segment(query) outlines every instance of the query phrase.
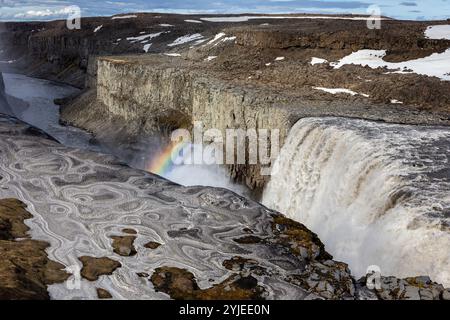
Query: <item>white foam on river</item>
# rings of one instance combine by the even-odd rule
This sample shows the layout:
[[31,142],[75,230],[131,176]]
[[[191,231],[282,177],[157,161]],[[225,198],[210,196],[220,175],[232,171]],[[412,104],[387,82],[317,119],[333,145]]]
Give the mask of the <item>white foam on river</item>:
[[304,224],[317,233],[335,259],[349,263],[353,275],[362,276],[370,265],[380,265],[383,274],[401,277],[421,275],[430,275],[433,280],[450,286],[450,147],[450,129],[389,124],[342,118],[306,118],[301,120],[292,128],[274,168],[273,174],[263,196],[263,203],[269,207],[279,211]]

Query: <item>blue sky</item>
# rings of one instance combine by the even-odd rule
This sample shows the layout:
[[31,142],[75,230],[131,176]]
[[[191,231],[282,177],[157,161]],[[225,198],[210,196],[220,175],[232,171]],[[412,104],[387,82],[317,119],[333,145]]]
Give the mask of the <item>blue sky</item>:
[[82,16],[110,15],[127,12],[156,12],[195,13],[242,13],[246,12],[273,13],[305,12],[310,13],[366,13],[369,6],[375,4],[380,6],[383,15],[401,19],[408,19],[421,20],[426,19],[433,20],[450,18],[450,0],[337,0],[333,1],[317,0],[169,0],[163,1],[157,0],[22,0],[0,0],[0,20],[49,20],[59,18],[65,18],[67,14],[67,6],[78,5],[82,10]]

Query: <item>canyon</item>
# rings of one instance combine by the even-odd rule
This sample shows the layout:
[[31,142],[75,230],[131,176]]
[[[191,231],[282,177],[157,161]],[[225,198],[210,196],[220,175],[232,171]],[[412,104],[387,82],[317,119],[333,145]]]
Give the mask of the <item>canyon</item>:
[[[88,262],[81,254],[108,258],[93,265],[117,265],[100,279],[88,276],[82,283],[80,291],[72,291],[62,284],[51,284],[49,291],[52,298],[97,297],[98,289],[105,290],[115,298],[229,299],[233,298],[306,299],[448,299],[448,290],[431,280],[448,284],[448,202],[440,198],[448,189],[448,169],[444,164],[450,153],[443,147],[450,119],[450,82],[403,67],[399,69],[377,68],[345,62],[355,51],[375,57],[383,51],[383,60],[393,65],[407,61],[422,61],[433,55],[444,56],[450,47],[450,40],[425,37],[426,29],[448,21],[410,22],[384,19],[380,31],[366,28],[367,17],[334,19],[289,16],[277,19],[261,16],[233,21],[225,17],[139,14],[129,19],[83,18],[81,30],[67,31],[63,21],[44,23],[3,23],[0,27],[1,61],[0,68],[7,80],[13,72],[58,82],[80,88],[55,99],[61,107],[61,123],[88,131],[82,147],[92,151],[77,151],[80,141],[60,138],[61,132],[44,130],[65,146],[59,144],[27,124],[6,116],[1,119],[2,149],[2,197],[16,198],[25,203],[36,221],[31,231],[32,237],[50,243],[49,257],[65,266]],[[281,156],[272,159],[273,171],[283,158],[282,175],[262,174],[261,166],[248,163],[224,166],[232,180],[250,190],[251,198],[287,215],[291,220],[253,201],[224,190],[205,187],[181,187],[153,174],[143,172],[151,158],[168,144],[171,131],[178,129],[192,130],[193,122],[201,122],[205,129],[255,129],[279,130]],[[327,172],[311,170],[334,156],[332,140],[341,149],[340,135],[354,142],[343,161],[358,161],[355,151],[362,147],[361,159],[372,153],[374,162],[362,165],[362,176],[352,176],[356,197],[344,201],[354,203],[335,212],[340,221],[325,227],[336,193],[340,207],[340,186],[328,183],[330,191],[323,193],[321,177]],[[334,261],[319,238],[327,239],[326,246],[336,241],[336,233],[355,235],[347,241],[371,240],[370,227],[387,236],[399,218],[407,216],[399,231],[406,242],[410,234],[422,237],[421,230],[432,230],[423,244],[422,260],[399,239],[397,248],[404,251],[405,259],[388,265],[392,259],[378,253],[385,244],[381,242],[367,252],[331,245],[336,259],[359,266],[354,277],[345,263]],[[392,181],[395,186],[379,197],[382,211],[368,212],[368,223],[360,210],[368,203],[358,200],[371,174],[376,176],[379,166],[384,169],[380,186]],[[409,175],[412,181],[418,177],[437,186],[423,210],[404,209],[404,204],[418,200],[417,208],[426,204],[397,180]],[[424,133],[410,149],[400,148],[395,144],[375,146],[380,130],[388,141],[398,131],[410,137],[418,131]],[[380,289],[367,288],[366,277],[367,260],[400,277],[380,277]],[[6,90],[0,90],[0,106],[3,113],[15,115],[20,103]],[[305,149],[310,158],[302,159],[295,151],[301,144],[296,138],[311,144],[329,145],[329,154]],[[411,154],[410,158],[401,156],[409,167],[421,166],[422,170],[390,171],[402,153]],[[438,253],[439,264],[432,270],[426,252]],[[152,240],[156,257],[146,255],[144,243]],[[424,148],[431,152],[437,149],[436,158],[414,152]],[[336,134],[325,137],[320,131],[336,127]],[[413,269],[399,268],[408,258]],[[381,226],[378,217],[394,220]],[[371,256],[358,265],[358,256]],[[22,155],[18,150],[33,156],[33,161]],[[352,219],[364,221],[359,225],[350,223]],[[362,233],[354,232],[363,226],[366,230]],[[427,134],[436,129],[436,136]],[[386,150],[379,156],[376,150]]]

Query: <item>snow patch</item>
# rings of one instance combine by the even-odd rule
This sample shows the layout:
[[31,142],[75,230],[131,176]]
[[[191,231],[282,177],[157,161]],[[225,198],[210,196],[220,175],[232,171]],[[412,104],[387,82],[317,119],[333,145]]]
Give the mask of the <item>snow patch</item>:
[[211,44],[215,42],[226,35],[226,34],[222,32],[217,34],[216,34],[214,38],[207,43],[207,44]]
[[164,24],[159,24],[159,26],[164,27],[171,27],[175,26],[170,24],[166,24],[162,23]]
[[182,55],[178,53],[164,53],[164,55],[172,57],[179,57]]
[[196,41],[195,41],[193,45],[194,46],[204,43],[204,42],[208,40],[206,39],[200,39]]
[[285,57],[279,57],[275,58],[275,61],[281,61],[285,60]]
[[240,16],[218,17],[213,17],[201,18],[200,20],[211,22],[248,22],[249,20],[262,19],[320,19],[341,20],[355,20],[359,21],[376,20],[384,20],[384,18],[364,17],[349,17],[327,16],[267,16],[263,15],[261,16]]
[[143,50],[147,53],[152,45],[150,42],[149,44],[145,44],[143,48]]
[[202,21],[196,20],[192,20],[188,19],[183,21],[186,21],[184,22],[193,23],[202,23]]
[[310,63],[312,64],[310,65],[313,65],[326,63],[329,62],[325,59],[313,57]]
[[443,39],[450,40],[450,25],[436,25],[434,26],[430,26],[426,29],[425,34],[426,38],[431,39]]
[[217,58],[217,56],[208,56],[205,60],[205,61],[209,61],[213,60]]
[[389,101],[393,104],[402,104],[404,103],[396,99],[392,99]]
[[94,33],[97,33],[101,28],[102,30],[103,25],[101,25],[99,26],[94,29]]
[[135,15],[124,15],[122,16],[115,16],[110,19],[114,20],[119,19],[124,19],[137,18],[137,16]]
[[339,93],[349,94],[353,96],[358,95],[364,96],[365,97],[369,97],[369,95],[365,94],[358,93],[348,89],[338,88],[331,88],[317,87],[313,87],[314,89],[323,91],[328,93],[335,94],[341,94]]
[[225,37],[225,38],[221,40],[221,42],[232,41],[236,40],[236,36],[233,36],[229,37]]
[[187,35],[183,36],[176,39],[176,40],[167,46],[171,47],[181,45],[185,43],[192,42],[192,41],[197,40],[204,38],[202,34],[196,33],[197,34]]
[[147,41],[159,36],[166,32],[160,32],[156,33],[150,34],[145,34],[140,36],[134,37],[127,37],[126,39],[131,42],[133,43],[137,42],[141,42],[145,40],[147,40]]
[[393,63],[387,62],[383,60],[386,54],[386,50],[372,50],[364,49],[353,53],[345,57],[339,61],[330,64],[336,69],[338,69],[345,65],[351,64],[355,65],[368,66],[373,69],[386,67],[387,68],[395,71],[390,73],[414,73],[422,75],[433,76],[437,77],[443,80],[450,81],[450,49],[448,49],[442,53],[435,53],[427,57],[403,62]]

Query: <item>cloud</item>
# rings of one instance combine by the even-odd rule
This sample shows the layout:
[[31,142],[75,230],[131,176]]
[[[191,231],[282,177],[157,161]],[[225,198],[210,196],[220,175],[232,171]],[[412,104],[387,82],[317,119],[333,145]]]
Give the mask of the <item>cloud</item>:
[[75,10],[71,7],[65,7],[63,8],[59,9],[55,9],[33,10],[29,10],[25,12],[20,12],[14,15],[15,18],[22,18],[24,19],[48,17],[53,17],[72,14]]
[[409,7],[413,6],[417,6],[417,3],[413,2],[401,2],[400,5],[405,6],[411,6]]
[[382,7],[382,14],[396,18],[405,19],[416,19],[417,14],[404,8],[411,7],[421,12],[420,19],[446,19],[450,14],[450,2],[446,0],[406,0],[397,2],[390,0],[244,0],[134,0],[4,0],[0,0],[0,20],[26,20],[37,19],[48,20],[58,18],[64,18],[67,14],[61,9],[71,5],[77,5],[81,7],[83,16],[95,16],[134,12],[189,13],[247,13],[251,12],[260,13],[344,13],[365,14],[368,7],[374,4]]

